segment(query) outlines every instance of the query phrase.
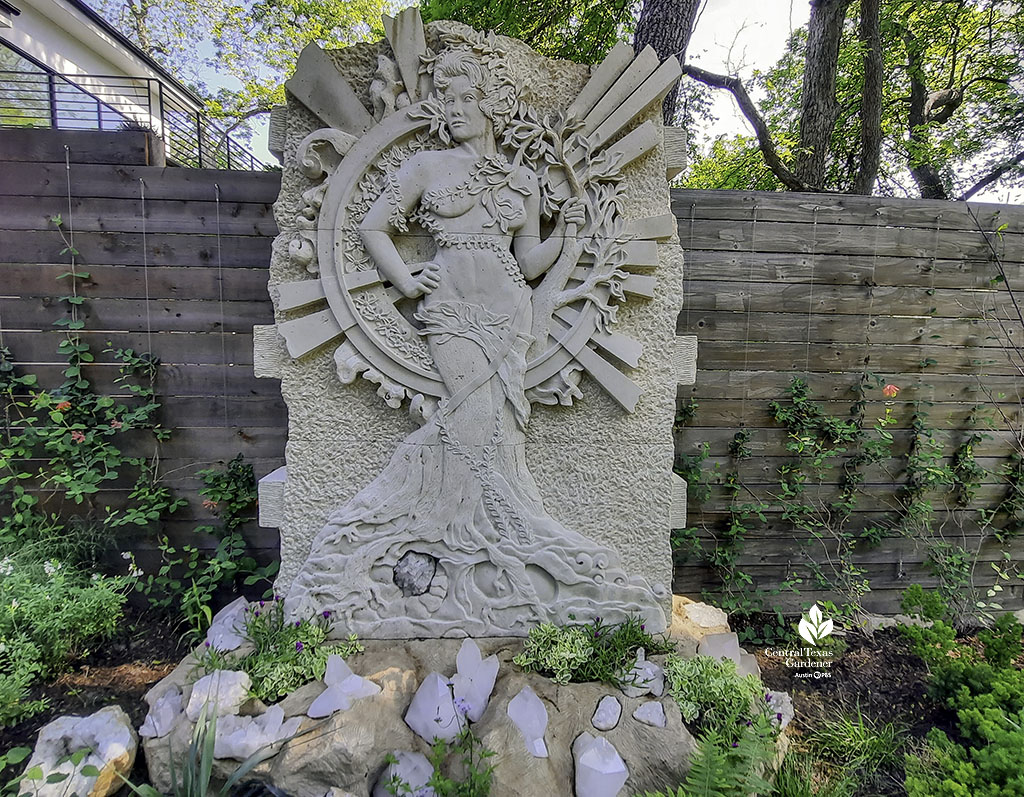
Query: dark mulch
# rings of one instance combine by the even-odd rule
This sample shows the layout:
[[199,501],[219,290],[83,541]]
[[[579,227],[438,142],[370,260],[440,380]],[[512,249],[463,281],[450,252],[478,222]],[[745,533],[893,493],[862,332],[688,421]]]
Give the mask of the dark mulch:
[[[909,739],[922,738],[933,726],[952,733],[956,718],[929,697],[927,685],[928,672],[926,664],[912,651],[910,643],[898,629],[884,629],[869,637],[854,634],[844,638],[845,648],[836,654],[831,669],[832,677],[815,679],[795,677],[801,671],[787,667],[782,659],[767,656],[763,649],[755,650],[765,684],[772,689],[789,692],[793,699],[796,715],[792,728],[797,737],[818,728],[823,720],[844,714],[856,716],[858,709],[863,716],[879,724],[891,722],[905,729]],[[898,763],[889,770],[872,773],[870,794],[904,796],[902,767]]]
[[[149,688],[173,670],[189,650],[179,634],[168,622],[149,611],[128,604],[119,627],[113,638],[101,644],[86,657],[73,663],[70,669],[50,682],[34,687],[31,699],[45,697],[49,703],[47,710],[14,726],[0,729],[0,752],[19,746],[33,747],[40,728],[57,717],[64,715],[87,715],[109,705],[120,705],[138,728],[148,711],[143,699]],[[135,777],[145,776],[136,766]]]

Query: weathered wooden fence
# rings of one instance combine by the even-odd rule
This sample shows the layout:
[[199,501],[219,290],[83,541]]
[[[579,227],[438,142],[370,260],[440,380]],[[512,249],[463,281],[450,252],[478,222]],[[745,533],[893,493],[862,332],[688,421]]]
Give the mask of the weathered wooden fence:
[[[1022,381],[1021,315],[1010,287],[1024,287],[1024,207],[819,195],[673,191],[681,242],[687,253],[686,302],[678,320],[678,333],[699,336],[697,383],[681,392],[681,406],[694,402],[693,415],[677,432],[677,453],[692,455],[703,442],[709,443],[707,468],[718,465],[707,499],[699,503],[692,488],[688,520],[707,551],[728,544],[730,509],[742,504],[760,504],[765,518],[747,518],[746,541],[734,547],[736,568],[750,576],[755,587],[774,590],[792,573],[804,576],[804,589],[818,589],[807,565],[808,556],[829,570],[837,561],[838,540],[799,531],[784,515],[778,471],[792,458],[785,429],[770,417],[769,402],[787,402],[792,377],[806,380],[828,414],[847,419],[858,383],[875,376],[901,389],[897,397],[886,400],[878,386],[867,392],[867,427],[889,408],[896,418],[892,457],[866,468],[863,490],[845,530],[881,529],[884,540],[874,547],[859,542],[850,558],[872,585],[866,604],[881,610],[896,609],[900,592],[913,582],[935,585],[938,581],[926,563],[942,540],[980,552],[975,583],[990,584],[997,578],[989,563],[1003,561],[999,544],[982,542],[977,509],[999,505],[1009,486],[999,472],[1011,451],[1020,451]],[[900,506],[914,410],[926,412],[948,463],[954,451],[970,432],[969,416],[979,404],[994,424],[973,452],[986,472],[970,507],[960,510],[946,490],[930,494],[936,514],[931,540],[901,533]],[[722,582],[692,555],[677,565],[675,587],[678,592],[722,591]],[[839,466],[807,490],[811,500],[789,501],[826,507],[843,477]],[[730,458],[729,447],[740,429],[748,435],[749,459]],[[742,485],[735,498],[722,479],[732,469]],[[1005,591],[1003,604],[1020,606],[1019,587]],[[792,606],[800,599],[786,592],[774,600]],[[1018,562],[1024,546],[1014,542],[1008,549]]]
[[[815,590],[806,557],[826,565],[835,560],[836,541],[811,539],[782,517],[777,469],[790,458],[785,431],[770,418],[769,401],[786,401],[791,377],[805,378],[827,412],[844,418],[855,396],[851,389],[871,373],[902,390],[887,401],[877,388],[868,393],[868,423],[891,408],[895,417],[893,458],[870,466],[848,530],[882,527],[886,537],[878,546],[857,545],[852,559],[872,585],[867,605],[891,611],[910,582],[936,583],[926,564],[930,544],[897,533],[898,508],[914,409],[926,409],[947,459],[968,432],[967,418],[978,404],[987,406],[995,426],[975,448],[978,463],[987,469],[973,507],[996,505],[1008,489],[999,471],[1019,438],[1024,392],[1019,348],[1022,326],[1011,288],[1024,284],[1024,208],[815,195],[674,191],[673,202],[688,263],[685,303],[677,331],[700,338],[697,383],[681,390],[681,404],[696,403],[695,415],[678,429],[677,451],[687,455],[707,441],[710,457],[704,467],[720,466],[706,501],[691,495],[690,521],[707,549],[722,541],[733,501],[720,476],[734,467],[743,486],[743,503],[763,502],[765,520],[753,520],[735,562],[763,590],[777,588],[792,572],[805,576],[804,588]],[[0,342],[46,385],[61,383],[60,333],[52,325],[66,310],[55,298],[66,291],[55,280],[69,264],[61,234],[50,219],[59,214],[91,279],[77,286],[85,328],[81,333],[98,354],[110,345],[152,352],[161,359],[158,387],[165,426],[175,431],[160,453],[165,480],[191,503],[163,528],[180,541],[210,517],[199,501],[194,471],[243,453],[261,476],[283,463],[286,416],[277,381],[253,378],[251,327],[273,321],[266,287],[278,174],[153,168],[143,134],[0,130]],[[971,549],[982,539],[976,510],[944,511],[951,498],[939,493],[937,535]],[[676,565],[675,591],[693,595],[723,587],[712,569],[692,556]],[[116,364],[101,353],[87,373],[98,389],[116,395]],[[982,545],[975,579],[984,585],[996,576],[987,563],[1002,560],[999,545]],[[277,532],[248,526],[245,535],[254,549],[273,550]],[[752,456],[737,463],[728,449],[739,429],[746,430]],[[811,492],[824,500],[834,492],[840,469]],[[100,497],[113,506],[125,499],[126,484]],[[772,600],[794,607],[799,599],[787,593]],[[1006,605],[1020,605],[1020,592],[1012,587]],[[135,546],[145,557],[152,539]],[[1009,548],[1016,561],[1024,546]]]
[[[24,130],[5,130],[0,133],[0,344],[10,348],[23,373],[36,373],[44,386],[60,385],[65,364],[56,349],[65,335],[51,325],[67,311],[56,298],[71,291],[67,281],[56,282],[70,262],[61,233],[51,219],[61,215],[64,235],[73,240],[78,267],[91,275],[76,285],[84,328],[80,333],[98,359],[85,373],[98,391],[118,396],[117,365],[103,350],[113,346],[151,352],[161,360],[157,385],[164,427],[174,430],[171,439],[160,446],[160,470],[168,484],[190,504],[163,525],[171,538],[196,542],[191,529],[214,520],[200,503],[194,472],[242,453],[260,476],[283,463],[286,414],[278,382],[253,378],[252,324],[272,322],[273,313],[267,290],[267,269],[276,226],[271,208],[279,188],[279,174],[151,167],[144,134]],[[249,524],[243,531],[253,549],[276,549],[277,533]],[[97,495],[97,506],[124,504],[129,483]],[[132,455],[148,453],[153,446],[128,434],[123,447]],[[152,558],[152,537],[136,544],[142,558]]]

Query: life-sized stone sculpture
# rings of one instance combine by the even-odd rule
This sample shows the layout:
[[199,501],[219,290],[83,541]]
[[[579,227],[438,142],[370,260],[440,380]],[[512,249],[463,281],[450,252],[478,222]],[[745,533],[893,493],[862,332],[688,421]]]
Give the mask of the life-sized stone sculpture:
[[338,125],[309,133],[297,147],[297,164],[308,179],[323,180],[305,193],[297,230],[289,239],[289,257],[320,277],[274,285],[278,312],[300,311],[326,299],[328,308],[278,322],[278,329],[295,359],[335,340],[334,363],[341,381],[370,380],[390,408],[407,407],[418,423],[377,476],[330,515],[288,587],[287,609],[295,619],[326,610],[336,613],[338,630],[373,637],[523,635],[537,622],[602,617],[612,622],[638,615],[654,630],[663,629],[667,587],[626,571],[617,552],[551,517],[527,462],[526,435],[535,404],[570,406],[581,397],[580,372],[591,374],[627,412],[635,408],[641,389],[599,354],[599,349],[626,363],[637,364],[642,346],[611,328],[626,294],[653,295],[653,277],[631,271],[633,261],[657,266],[656,236],[672,234],[657,217],[627,223],[622,171],[657,147],[661,133],[647,117],[680,72],[674,60],[660,66],[650,51],[633,61],[630,47],[617,47],[561,111],[542,114],[523,98],[502,40],[450,22],[424,30],[415,9],[387,22],[393,58],[382,52],[369,91],[373,115],[316,47],[305,50],[289,89],[313,114]]

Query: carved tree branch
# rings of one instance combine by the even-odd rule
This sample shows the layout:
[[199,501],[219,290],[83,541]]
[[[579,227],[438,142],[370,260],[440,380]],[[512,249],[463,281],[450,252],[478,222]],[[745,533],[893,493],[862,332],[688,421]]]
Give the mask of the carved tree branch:
[[683,74],[712,87],[725,89],[732,93],[742,113],[755,130],[761,151],[766,163],[771,170],[788,189],[793,191],[814,192],[822,190],[806,182],[793,173],[783,162],[779,156],[767,125],[738,77],[715,74],[691,65],[682,66]]

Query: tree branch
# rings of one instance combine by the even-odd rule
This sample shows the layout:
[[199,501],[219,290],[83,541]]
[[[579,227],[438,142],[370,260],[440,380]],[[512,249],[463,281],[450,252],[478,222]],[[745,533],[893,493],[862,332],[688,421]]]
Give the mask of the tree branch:
[[793,173],[782,161],[777,152],[766,123],[738,77],[715,74],[688,64],[682,66],[683,74],[714,88],[723,88],[732,93],[742,113],[755,130],[761,151],[769,168],[790,191],[817,192],[822,189],[807,184]]
[[1024,162],[1024,152],[1021,152],[1009,160],[992,169],[989,173],[979,180],[966,191],[958,197],[958,201],[967,201],[977,193],[998,180],[1005,174],[1016,166]]

